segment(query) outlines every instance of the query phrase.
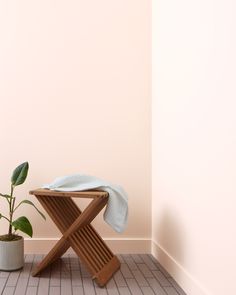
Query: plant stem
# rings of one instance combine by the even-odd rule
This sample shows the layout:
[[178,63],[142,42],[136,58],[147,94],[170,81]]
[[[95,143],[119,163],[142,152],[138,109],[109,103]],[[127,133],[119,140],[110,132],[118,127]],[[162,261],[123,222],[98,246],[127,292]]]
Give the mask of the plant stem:
[[6,217],[7,216],[1,215],[1,218],[3,218],[7,220],[9,222],[11,221]]
[[[15,201],[15,197],[13,200],[11,197],[9,205],[9,228],[8,235],[12,235],[12,224],[13,212]],[[11,191],[10,195],[12,198],[13,194],[14,187],[12,184],[11,187]]]
[[10,196],[0,193],[0,196],[4,197],[4,199],[5,197],[8,203],[9,204],[10,204],[10,200],[7,198]]

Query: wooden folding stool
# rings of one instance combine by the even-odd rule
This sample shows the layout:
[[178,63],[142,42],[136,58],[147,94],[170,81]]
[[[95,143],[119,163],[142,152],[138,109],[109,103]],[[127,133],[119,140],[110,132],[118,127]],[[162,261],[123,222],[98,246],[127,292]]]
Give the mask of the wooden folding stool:
[[[36,190],[30,191],[30,194],[35,195],[63,235],[61,238],[45,257],[32,273],[33,276],[36,276],[44,269],[65,253],[69,247],[72,247],[81,260],[86,266],[92,277],[100,287],[105,285],[113,275],[120,267],[120,263],[118,259],[107,246],[103,240],[90,223],[98,214],[107,203],[109,196],[107,192],[101,191],[64,192],[53,191],[46,189],[38,189]],[[73,198],[92,198],[92,200],[82,213],[78,207],[72,199]]]

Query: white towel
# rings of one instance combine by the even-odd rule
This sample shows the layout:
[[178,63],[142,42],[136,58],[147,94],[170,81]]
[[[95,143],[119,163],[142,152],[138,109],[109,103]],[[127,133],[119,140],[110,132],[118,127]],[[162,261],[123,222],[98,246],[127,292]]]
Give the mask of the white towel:
[[45,188],[52,190],[69,192],[70,191],[81,191],[93,189],[96,189],[108,192],[109,193],[109,197],[105,212],[104,213],[104,220],[116,231],[120,233],[124,230],[127,224],[128,212],[128,198],[126,193],[121,186],[108,183],[95,177],[81,174],[76,174],[57,178],[51,183],[43,186]]

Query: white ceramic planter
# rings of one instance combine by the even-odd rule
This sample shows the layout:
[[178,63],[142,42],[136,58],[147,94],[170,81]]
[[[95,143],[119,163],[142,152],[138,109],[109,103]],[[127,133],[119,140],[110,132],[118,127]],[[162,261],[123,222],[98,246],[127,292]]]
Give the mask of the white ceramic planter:
[[7,271],[11,271],[19,269],[23,267],[24,263],[24,240],[22,236],[21,239],[13,241],[1,241],[0,239],[0,270]]

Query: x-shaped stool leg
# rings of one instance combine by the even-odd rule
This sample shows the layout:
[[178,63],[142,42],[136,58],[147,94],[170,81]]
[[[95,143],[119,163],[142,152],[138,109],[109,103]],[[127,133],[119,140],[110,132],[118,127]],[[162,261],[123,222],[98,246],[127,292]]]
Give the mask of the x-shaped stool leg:
[[[64,193],[39,189],[29,193],[34,194],[55,223],[63,235],[57,243],[45,257],[32,273],[33,277],[37,275],[44,269],[65,253],[67,249],[71,246],[87,267],[92,276],[100,286],[104,286],[112,276],[120,267],[120,262],[107,246],[102,239],[91,225],[90,223],[98,214],[107,203],[108,199],[108,194],[104,192],[90,192]],[[89,197],[89,194],[92,194],[92,201],[82,213],[70,197]]]

